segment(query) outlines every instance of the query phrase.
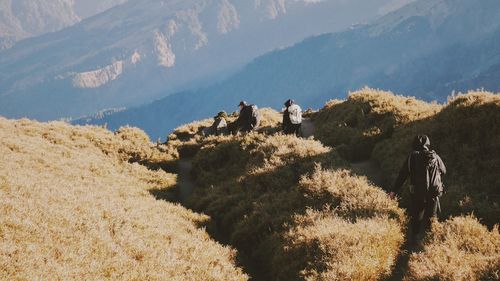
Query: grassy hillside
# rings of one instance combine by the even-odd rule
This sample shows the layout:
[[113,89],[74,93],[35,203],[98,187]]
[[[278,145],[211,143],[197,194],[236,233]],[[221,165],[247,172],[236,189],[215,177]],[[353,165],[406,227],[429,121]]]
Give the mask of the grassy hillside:
[[191,134],[208,123],[200,122],[185,125],[174,132],[168,144],[177,144],[181,151],[190,146],[189,155],[195,155],[192,174],[198,186],[188,205],[195,210],[206,213],[214,219],[216,226],[213,232],[222,240],[238,249],[251,274],[259,280],[374,280],[390,275],[404,239],[405,214],[397,206],[395,201],[389,200],[381,189],[372,185],[363,177],[353,175],[348,169],[348,163],[333,149],[323,146],[320,142],[275,134],[278,116],[270,111],[265,121],[269,126],[268,133],[237,136],[214,137],[202,139]]
[[442,223],[434,222],[430,233],[426,239],[422,250],[411,255],[409,262],[408,273],[404,280],[442,280],[457,281],[500,280],[500,233],[497,225],[490,231],[483,225],[480,224],[474,217],[464,216],[452,218]]
[[[203,129],[211,126],[214,121],[213,119],[207,119],[203,120],[197,121],[176,128],[168,137],[168,142],[164,145],[168,148],[166,150],[171,152],[177,157],[181,154],[186,157],[192,157],[198,152],[200,148],[207,144],[211,144],[214,145],[222,140],[228,140],[233,138],[231,137],[205,137],[199,132]],[[270,134],[275,133],[281,129],[280,124],[282,121],[282,114],[270,108],[264,108],[259,110],[262,116],[259,132],[261,133]],[[227,120],[228,124],[234,122],[238,117],[233,115],[228,117]]]
[[447,195],[442,198],[444,216],[465,214],[473,212],[490,226],[500,222],[500,200],[498,171],[500,167],[498,156],[500,149],[500,95],[486,92],[473,92],[453,97],[444,105],[429,103],[412,98],[397,96],[391,93],[366,88],[358,92],[350,94],[346,101],[331,101],[314,117],[317,128],[317,137],[325,143],[336,147],[344,158],[352,160],[363,160],[372,159],[380,165],[386,179],[385,189],[390,189],[411,148],[411,142],[416,134],[426,134],[430,136],[432,148],[440,154],[448,168],[448,174],[445,178]]
[[[238,260],[254,280],[386,280],[401,275],[404,280],[500,280],[500,254],[499,207],[500,95],[479,91],[453,97],[442,105],[366,88],[350,95],[346,101],[331,101],[320,111],[312,114],[316,127],[315,138],[306,139],[278,134],[282,115],[270,109],[263,109],[264,120],[260,132],[246,135],[202,137],[198,132],[213,121],[209,119],[184,125],[170,134],[167,143],[153,145],[143,131],[125,126],[114,133],[98,127],[75,127],[59,122],[44,124],[23,120],[18,121],[0,120],[0,279],[74,279],[179,280],[245,280],[249,278],[235,265],[236,251],[212,241],[210,236],[238,250]],[[448,174],[444,179],[447,193],[442,198],[443,213],[419,246],[407,254],[404,246],[407,218],[402,208],[408,206],[408,192],[403,192],[400,206],[386,194],[410,149],[411,140],[418,132],[430,135],[433,148],[441,155],[448,168]],[[180,206],[154,199],[176,189],[176,176],[159,169],[171,169],[178,159],[189,162],[192,168],[189,180],[195,184],[193,195],[183,204],[212,218],[194,213]],[[353,171],[356,159],[378,164],[386,183],[379,187]],[[408,264],[402,264],[403,256],[408,256]]]
[[354,161],[365,160],[370,158],[372,150],[378,142],[391,137],[395,129],[411,122],[425,118],[435,114],[441,107],[437,104],[430,104],[411,97],[397,96],[392,93],[368,88],[356,92],[350,93],[346,101],[336,100],[329,101],[322,110],[314,116],[316,127],[316,137],[327,145],[336,147],[340,154],[347,159]]
[[[424,241],[424,248],[411,256],[406,280],[500,280],[500,244],[498,227],[492,227],[500,222],[500,183],[498,173],[500,166],[498,151],[500,151],[500,95],[479,91],[453,97],[444,105],[433,104],[372,89],[364,89],[358,92],[350,94],[347,101],[331,101],[314,116],[317,127],[317,135],[320,140],[337,147],[341,155],[351,160],[370,160],[378,164],[385,177],[384,189],[390,189],[402,165],[411,149],[411,142],[416,134],[426,134],[430,136],[432,148],[440,154],[448,168],[448,173],[444,179],[446,194],[440,199],[443,211],[441,218],[451,218],[443,223],[435,223],[432,230]],[[403,188],[401,205],[409,207],[409,197],[408,188]],[[466,216],[473,213],[479,220]],[[489,226],[489,231],[481,222]]]
[[448,103],[443,106],[442,110],[438,113],[418,121],[412,122],[396,130],[391,138],[385,140],[377,145],[374,151],[373,156],[381,165],[388,178],[394,180],[410,148],[413,137],[418,133],[424,133],[430,136],[432,148],[440,154],[448,168],[448,173],[444,179],[446,194],[442,199],[442,205],[445,216],[473,213],[485,223],[491,225],[500,223],[500,180],[498,172],[500,168],[500,95],[486,92],[471,92],[466,95],[459,95],[450,99]]
[[137,129],[123,128],[114,134],[102,128],[94,127],[75,127],[59,122],[43,124],[26,120],[12,121],[0,118],[0,240],[0,279],[5,280],[246,280],[247,276],[234,264],[235,251],[214,242],[200,227],[209,219],[174,204],[155,200],[149,191],[156,188],[169,188],[176,184],[176,177],[159,170],[150,170],[144,166],[156,167],[167,164],[175,155],[169,154],[166,147],[154,147],[144,133]]

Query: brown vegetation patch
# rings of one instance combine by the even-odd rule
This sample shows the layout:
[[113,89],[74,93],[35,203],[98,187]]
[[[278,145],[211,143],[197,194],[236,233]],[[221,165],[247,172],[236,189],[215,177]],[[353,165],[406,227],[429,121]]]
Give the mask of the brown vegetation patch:
[[[307,278],[314,280],[334,276],[338,279],[358,277],[362,280],[373,280],[389,274],[398,254],[403,238],[404,215],[395,202],[390,200],[381,189],[373,186],[364,178],[357,177],[339,167],[346,167],[347,163],[339,157],[335,151],[314,140],[299,139],[294,136],[250,134],[236,137],[214,144],[204,144],[194,161],[193,171],[198,187],[189,205],[196,210],[205,212],[213,218],[222,237],[247,257],[265,278],[273,280],[303,280]],[[348,249],[366,251],[362,253],[344,251],[338,252],[340,246],[355,242],[359,243]],[[333,231],[328,235],[322,230],[326,227],[348,230],[353,236],[348,237],[340,231]],[[310,235],[304,243],[300,242],[301,230],[307,228]],[[365,255],[366,261],[370,260],[370,267],[356,260],[355,255]],[[326,222],[339,222],[328,226]]]
[[380,141],[391,137],[394,129],[402,125],[431,116],[440,110],[440,106],[436,104],[430,104],[411,97],[398,96],[392,93],[368,88],[356,92],[350,93],[346,101],[332,100],[325,107],[313,116],[316,126],[316,137],[325,144],[336,148],[342,156],[349,160],[354,161],[369,159],[374,146]]
[[149,170],[139,162],[158,163],[169,160],[169,155],[158,150],[141,131],[125,127],[114,134],[99,127],[77,127],[58,122],[44,124],[26,120],[10,121],[0,117],[0,279],[5,280],[244,280],[248,279],[234,263],[235,252],[214,242],[207,233],[199,228],[208,218],[167,202],[155,200],[147,190],[154,188],[166,188],[175,184],[175,176],[160,170]]
[[457,217],[442,223],[434,222],[432,226],[432,230],[426,238],[423,251],[412,255],[409,264],[409,271],[405,280],[435,280],[458,281],[500,280],[500,234],[497,225],[490,231],[473,217]]
[[[212,119],[206,119],[181,126],[173,131],[168,137],[167,146],[183,156],[184,157],[191,157],[195,155],[202,146],[222,142],[233,138],[231,136],[212,136],[206,137],[201,134],[201,131],[205,128],[210,127],[214,120]],[[279,125],[282,120],[282,114],[270,108],[264,108],[259,110],[262,114],[261,127],[258,133],[269,134],[276,133],[279,129]],[[228,124],[235,121],[237,119],[237,115],[232,115],[227,118]]]
[[[500,95],[484,92],[470,92],[469,94],[453,97],[438,114],[409,124],[396,130],[393,137],[380,143],[375,149],[373,155],[390,179],[395,179],[411,148],[411,143],[415,134],[428,134],[431,140],[431,145],[443,159],[448,169],[448,173],[444,179],[446,193],[441,200],[444,216],[467,214],[472,212],[488,225],[500,223],[500,179],[498,175],[500,168],[500,160],[499,156],[500,146]],[[404,199],[409,195],[405,194]]]

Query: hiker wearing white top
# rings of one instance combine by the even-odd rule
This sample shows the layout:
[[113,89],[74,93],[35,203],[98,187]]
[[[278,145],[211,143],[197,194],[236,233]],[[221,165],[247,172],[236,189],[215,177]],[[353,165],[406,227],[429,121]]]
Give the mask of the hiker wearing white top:
[[285,107],[283,114],[283,132],[286,134],[295,134],[296,136],[300,136],[302,120],[302,110],[300,106],[295,103],[291,98],[284,103]]

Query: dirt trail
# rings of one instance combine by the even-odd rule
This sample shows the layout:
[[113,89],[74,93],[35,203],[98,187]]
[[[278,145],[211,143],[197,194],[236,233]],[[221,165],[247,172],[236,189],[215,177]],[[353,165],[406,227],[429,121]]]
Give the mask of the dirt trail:
[[[194,190],[195,186],[191,176],[192,164],[192,158],[183,158],[181,157],[178,162],[177,167],[178,180],[177,183],[180,203],[185,203],[189,198]],[[384,179],[384,175],[379,165],[372,160],[369,160],[361,162],[355,163],[350,163],[352,169],[356,174],[367,177],[371,182],[378,186],[384,187],[385,182]],[[399,258],[392,274],[384,280],[390,281],[395,280],[401,280],[406,270],[410,251],[408,245],[403,246],[403,253]],[[305,118],[302,123],[302,127],[301,128],[303,137],[308,138],[314,135],[316,130],[314,122],[310,118]],[[255,280],[261,280],[256,276],[254,276]],[[251,264],[246,267],[252,268]],[[253,274],[255,270],[251,270]]]
[[[384,175],[379,165],[375,161],[371,160],[366,161],[354,163],[350,163],[353,171],[358,174],[365,176],[373,183],[379,186],[384,187],[385,182],[384,179]],[[313,136],[315,132],[315,125],[313,121],[308,118],[304,118],[302,124],[302,131],[303,137],[307,138]]]
[[[382,170],[379,164],[372,160],[366,160],[366,161],[354,163],[350,163],[352,169],[356,174],[367,177],[369,181],[378,186],[384,188],[388,188],[386,179]],[[397,261],[393,271],[391,275],[384,279],[386,281],[398,281],[402,280],[406,273],[408,269],[408,262],[410,254],[415,251],[415,246],[409,244],[407,240],[403,246],[402,251]],[[315,129],[315,125],[313,121],[309,119],[304,119],[302,125],[302,130],[303,136],[307,138],[314,135]]]
[[372,160],[368,160],[366,161],[354,163],[350,163],[352,169],[356,174],[366,176],[370,182],[371,182],[380,187],[387,188],[385,179],[384,174],[378,163]]
[[191,195],[194,189],[194,184],[191,178],[192,160],[191,158],[181,158],[178,163],[177,167],[178,171],[178,177],[177,184],[179,191],[179,198],[182,203],[186,202]]

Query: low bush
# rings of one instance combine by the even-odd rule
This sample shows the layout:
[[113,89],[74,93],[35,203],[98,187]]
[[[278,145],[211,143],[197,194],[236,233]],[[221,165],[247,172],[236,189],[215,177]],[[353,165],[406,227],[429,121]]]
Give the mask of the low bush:
[[409,270],[405,280],[433,280],[456,281],[500,280],[500,234],[497,225],[490,231],[473,217],[456,217],[443,223],[433,222],[431,231],[427,236],[424,245],[423,251],[411,255],[409,263]]
[[374,146],[382,140],[390,138],[396,128],[414,121],[422,119],[433,115],[440,110],[440,105],[432,104],[409,97],[399,96],[392,93],[368,88],[356,92],[350,93],[346,101],[333,100],[327,103],[325,107],[313,116],[316,127],[316,137],[325,144],[336,148],[342,156],[351,161],[357,161],[369,159]]

